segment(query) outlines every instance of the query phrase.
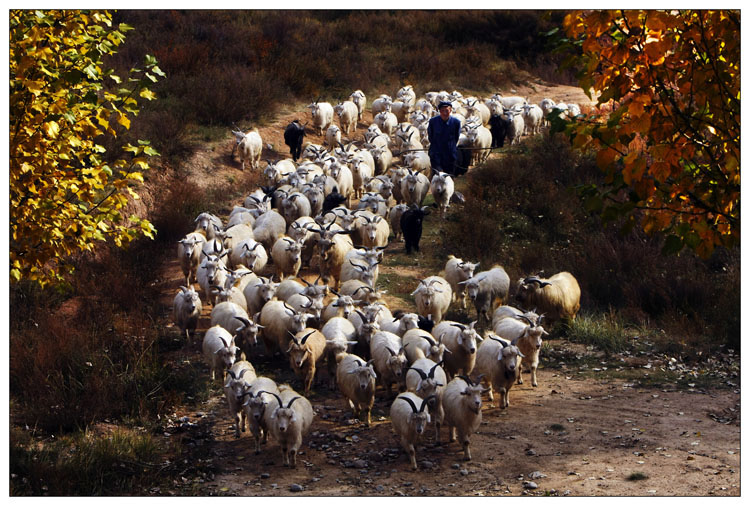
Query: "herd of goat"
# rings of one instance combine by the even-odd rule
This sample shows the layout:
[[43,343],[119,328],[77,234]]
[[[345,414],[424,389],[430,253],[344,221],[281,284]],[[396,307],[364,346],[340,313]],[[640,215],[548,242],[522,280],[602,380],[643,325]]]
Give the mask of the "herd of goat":
[[[363,142],[352,141],[367,100],[360,90],[335,107],[317,101],[311,104],[313,129],[326,139],[325,145],[302,144],[306,126],[294,120],[284,133],[293,158],[270,162],[263,171],[264,185],[249,194],[225,220],[204,211],[196,219],[196,229],[178,242],[178,255],[185,282],[173,301],[174,322],[190,342],[205,304],[212,306],[210,327],[204,333],[201,347],[212,378],[223,384],[236,438],[249,426],[258,453],[269,434],[281,448],[284,465],[296,466],[296,455],[313,422],[314,410],[308,398],[315,380],[327,376],[330,388],[340,391],[357,417],[369,426],[378,384],[387,400],[393,399],[389,418],[412,465],[416,469],[415,445],[431,422],[438,442],[442,425],[448,426],[451,442],[458,436],[466,460],[472,459],[468,441],[481,422],[483,394],[499,393],[501,409],[509,406],[508,392],[515,383],[522,383],[521,362],[530,366],[532,386],[537,386],[536,372],[545,325],[576,317],[581,293],[576,279],[566,271],[547,278],[531,276],[521,278],[514,290],[518,308],[510,305],[511,278],[499,264],[478,273],[479,264],[449,256],[443,272],[421,280],[412,292],[417,312],[387,306],[377,285],[379,268],[389,242],[404,241],[406,252],[418,251],[423,219],[431,210],[422,203],[430,192],[443,218],[452,202],[462,202],[450,175],[431,172],[426,149],[426,121],[435,114],[438,101],[450,100],[463,126],[460,146],[472,148],[463,167],[482,162],[492,148],[539,131],[545,118],[556,107],[560,114],[576,113],[573,104],[528,104],[524,98],[495,96],[485,101],[446,92],[428,93],[418,101],[410,85],[399,90],[395,101],[383,95],[371,103],[374,122],[364,133]],[[301,381],[302,394],[265,376],[258,376],[249,359],[277,360],[280,354]],[[263,143],[256,129],[246,134],[235,131],[241,163],[259,171]],[[443,319],[451,304],[468,313],[467,298],[473,302],[478,319],[468,324]],[[332,125],[334,111],[341,126]],[[300,272],[306,272],[315,282],[307,281]],[[351,140],[343,145],[341,131]]]

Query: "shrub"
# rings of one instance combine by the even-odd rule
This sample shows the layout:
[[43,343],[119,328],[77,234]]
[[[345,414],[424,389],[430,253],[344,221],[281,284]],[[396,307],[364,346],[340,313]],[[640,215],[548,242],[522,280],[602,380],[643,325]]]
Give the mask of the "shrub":
[[10,473],[25,479],[12,479],[10,483],[10,496],[34,495],[75,496],[137,495],[162,477],[153,471],[160,468],[161,452],[153,438],[147,434],[140,434],[118,429],[105,437],[98,437],[86,432],[38,445],[17,429],[11,431],[10,458]]

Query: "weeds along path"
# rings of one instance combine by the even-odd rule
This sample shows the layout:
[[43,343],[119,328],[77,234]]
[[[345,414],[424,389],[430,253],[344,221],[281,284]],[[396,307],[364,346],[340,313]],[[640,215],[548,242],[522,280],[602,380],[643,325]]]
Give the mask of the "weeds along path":
[[[544,350],[536,389],[528,381],[511,389],[509,409],[502,410],[485,398],[481,428],[471,439],[473,461],[465,462],[460,444],[447,442],[447,431],[442,428],[440,445],[431,429],[417,449],[418,472],[413,472],[387,417],[391,401],[379,387],[370,428],[359,423],[338,391],[328,389],[324,370],[310,397],[316,414],[310,434],[305,438],[295,470],[283,466],[278,445],[272,439],[255,456],[253,437],[248,431],[236,440],[220,384],[208,385],[206,395],[177,410],[165,423],[165,436],[179,452],[174,456],[184,470],[181,480],[168,485],[171,495],[310,496],[401,496],[604,495],[609,496],[720,495],[739,496],[740,389],[682,391],[675,388],[645,388],[613,377],[607,372],[626,368],[636,375],[653,373],[651,360],[627,361],[623,356],[597,357],[583,347],[552,339]],[[440,240],[439,217],[426,220],[421,254],[408,257],[403,252],[403,242],[388,245],[378,287],[389,290],[386,301],[391,308],[413,309],[410,294],[420,279],[439,272],[447,259],[431,257],[431,242]],[[228,139],[205,147],[189,163],[190,178],[205,188],[228,186],[243,178],[238,162],[230,158],[233,140]],[[283,112],[270,124],[259,129],[265,145],[263,159],[288,158],[282,130],[293,119],[310,120],[303,104]],[[204,308],[195,343],[180,346],[172,355],[175,367],[188,363],[208,380],[208,372],[200,353],[200,339],[210,323],[210,306]],[[164,324],[171,326],[170,305],[183,277],[175,259],[166,263],[161,277]],[[260,357],[249,357],[259,373],[301,389],[286,362]],[[563,88],[558,95],[548,88],[541,92],[555,98],[565,92],[572,102],[574,88]],[[368,112],[357,127],[358,137],[371,121]],[[225,216],[238,201],[222,202]],[[323,143],[321,138],[308,132],[308,141]],[[313,281],[317,274],[304,272],[305,279]],[[156,495],[165,494],[164,489],[151,491]]]

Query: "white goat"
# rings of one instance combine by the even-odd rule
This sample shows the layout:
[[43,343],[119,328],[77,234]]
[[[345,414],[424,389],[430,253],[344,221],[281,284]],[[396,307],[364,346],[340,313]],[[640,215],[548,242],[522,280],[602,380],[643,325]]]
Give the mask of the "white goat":
[[422,399],[412,392],[405,392],[397,397],[391,405],[390,412],[391,422],[395,432],[400,438],[401,445],[407,453],[413,470],[417,469],[415,446],[424,432],[426,426],[430,423],[431,419],[429,412],[425,410],[426,405],[431,399]]
[[301,267],[302,259],[302,253],[303,243],[300,241],[296,241],[285,235],[278,238],[271,250],[271,254],[280,282],[287,276],[297,276]]
[[541,108],[535,104],[525,104],[523,107],[523,112],[522,116],[524,120],[525,128],[524,134],[528,135],[535,135],[539,133],[541,129],[544,117],[544,114]]
[[415,299],[418,314],[424,317],[431,315],[433,322],[439,323],[449,308],[452,297],[452,290],[449,283],[443,278],[439,276],[431,276],[420,281],[419,285],[411,294]]
[[481,409],[482,405],[481,394],[485,391],[480,383],[475,383],[467,376],[454,377],[442,392],[442,405],[444,413],[444,422],[449,432],[449,441],[455,441],[457,431],[459,441],[464,451],[464,460],[472,460],[470,449],[470,435],[478,430],[482,420],[482,414]]
[[460,285],[464,285],[468,296],[474,303],[477,313],[477,319],[483,318],[488,321],[496,303],[501,304],[507,300],[509,290],[510,280],[504,269],[500,266],[495,265],[490,270],[479,272],[469,279],[458,283]]
[[450,254],[445,267],[445,278],[451,286],[452,292],[452,301],[460,300],[462,309],[466,309],[466,298],[465,285],[460,283],[473,277],[475,269],[479,266],[479,263],[473,263],[465,261]]
[[[543,318],[537,319],[532,319],[522,314],[512,318],[504,318],[497,322],[493,327],[493,331],[500,337],[507,340],[516,345],[523,355],[522,356],[528,358],[532,381],[532,386],[537,387],[537,371],[539,360],[539,355],[542,345],[543,335],[548,335],[547,331],[543,328],[539,322]],[[523,384],[522,373],[522,361],[520,358],[517,365],[518,369],[517,383]]]
[[580,299],[581,293],[579,284],[571,273],[564,271],[547,278],[540,278],[536,275],[520,279],[518,283],[516,298],[524,308],[535,308],[541,313],[553,324],[560,320],[574,320],[580,308]]
[[244,394],[246,398],[243,405],[244,410],[246,414],[246,419],[250,419],[250,429],[254,436],[256,445],[255,454],[260,453],[261,439],[264,444],[267,442],[268,432],[267,419],[264,414],[268,408],[269,403],[273,403],[270,409],[274,409],[276,401],[272,394],[279,395],[280,392],[277,385],[272,379],[261,376],[253,380],[245,391]]
[[522,111],[511,110],[506,110],[506,115],[510,122],[507,131],[506,136],[510,141],[510,145],[515,145],[519,144],[525,128],[525,124]]
[[285,234],[287,226],[286,220],[277,210],[273,209],[262,214],[257,218],[253,227],[253,233],[256,241],[262,244],[266,251],[270,251],[273,245],[279,237]]
[[279,405],[275,409],[265,411],[270,413],[268,417],[268,426],[273,437],[280,444],[284,466],[295,468],[297,453],[302,444],[302,439],[309,431],[313,420],[314,414],[312,406],[308,400],[290,388],[285,388],[283,384],[279,389],[280,395],[272,394],[276,399]]
[[264,328],[262,334],[262,340],[270,357],[276,350],[280,350],[286,356],[291,338],[306,327],[307,321],[311,316],[306,313],[299,313],[282,301],[273,299],[264,305],[260,313],[260,323]]
[[331,124],[333,119],[333,108],[329,102],[319,102],[315,101],[306,107],[311,109],[313,127],[317,130],[317,135],[322,136],[324,131],[326,131]]
[[327,129],[325,133],[325,142],[329,147],[333,147],[337,146],[341,144],[342,138],[342,132],[340,127],[332,123]]
[[197,270],[200,264],[202,247],[207,238],[202,234],[197,232],[193,232],[188,234],[178,242],[178,249],[177,254],[182,271],[185,277],[185,284],[189,285],[196,280],[196,276]]
[[260,311],[266,303],[272,299],[279,284],[272,282],[269,278],[259,277],[254,281],[247,284],[243,290],[247,305],[247,311],[249,315],[254,315]]
[[388,109],[387,109],[374,116],[373,120],[375,124],[377,124],[381,131],[388,136],[392,136],[394,133],[399,121],[396,115]]
[[217,294],[212,288],[214,286],[223,286],[226,279],[226,268],[221,259],[229,253],[225,251],[220,255],[209,255],[205,256],[197,271],[197,280],[207,301],[214,305],[216,304]]
[[225,396],[227,400],[230,416],[233,420],[235,428],[235,438],[240,438],[240,431],[245,432],[246,422],[246,413],[243,407],[243,397],[245,392],[249,385],[256,377],[255,368],[247,361],[244,360],[235,362],[227,372],[227,378],[224,387]]
[[387,95],[381,95],[371,103],[371,108],[372,116],[374,117],[381,112],[391,105],[393,101],[391,97]]
[[240,346],[248,356],[251,349],[258,345],[258,341],[257,337],[259,332],[263,327],[256,324],[252,321],[245,310],[237,304],[228,301],[219,303],[212,309],[211,316],[211,326],[220,326],[229,332],[232,337]]
[[407,205],[416,205],[421,206],[424,199],[425,198],[430,187],[430,181],[425,175],[420,172],[417,172],[411,169],[407,169],[408,174],[401,180],[401,194],[404,200]]
[[244,136],[238,145],[241,163],[241,169],[244,171],[246,161],[249,161],[251,170],[258,169],[260,162],[262,153],[263,145],[261,137],[257,129],[253,128],[250,132],[245,133]]
[[447,320],[436,324],[432,331],[432,335],[445,345],[447,353],[443,358],[446,372],[449,378],[462,372],[464,374],[470,374],[474,368],[476,360],[477,342],[481,341],[481,338],[475,329],[476,321],[472,322],[468,325],[452,321]]
[[407,370],[406,375],[406,386],[407,390],[413,392],[423,399],[432,399],[427,403],[433,417],[433,421],[435,425],[435,442],[440,445],[440,429],[443,419],[442,397],[444,388],[447,384],[447,380],[446,375],[440,364],[426,358],[420,358],[413,363]]
[[195,332],[202,310],[202,304],[198,294],[192,286],[187,287],[181,286],[173,301],[173,316],[174,322],[186,336],[189,343],[190,341],[190,332]]
[[208,212],[203,212],[198,215],[194,221],[196,225],[195,232],[202,233],[207,241],[214,238],[217,230],[223,229],[223,225],[220,218]]
[[370,355],[374,361],[375,369],[379,376],[382,385],[386,388],[388,397],[392,397],[392,385],[395,381],[401,389],[404,385],[404,374],[408,364],[400,337],[392,333],[380,330],[370,340]]
[[438,172],[434,172],[430,186],[430,191],[434,198],[435,202],[440,210],[442,217],[445,218],[448,209],[450,205],[451,198],[454,192],[454,182],[452,177],[446,173]]
[[235,362],[238,349],[234,343],[234,339],[228,331],[219,325],[217,325],[208,329],[205,334],[202,345],[202,349],[204,357],[210,369],[212,380],[216,380],[216,372],[222,373],[218,380],[223,381],[223,372],[231,367]]
[[357,107],[358,111],[358,120],[361,120],[366,104],[366,96],[362,90],[355,90],[349,97],[352,102],[354,102]]
[[371,411],[374,404],[377,375],[372,364],[372,360],[366,362],[356,354],[342,353],[336,357],[337,363],[335,374],[338,388],[347,400],[355,415],[360,420],[364,411],[365,417],[365,423],[368,428],[371,424]]
[[413,328],[405,332],[402,338],[402,342],[406,352],[407,358],[410,364],[421,358],[428,358],[436,363],[443,361],[446,348],[441,339],[435,339],[428,331],[418,328]]
[[349,135],[350,130],[356,129],[356,123],[360,116],[360,112],[357,104],[353,101],[344,101],[336,105],[334,109],[339,118],[339,122],[342,129],[346,135]]
[[488,385],[488,394],[490,401],[494,401],[493,388],[501,395],[500,408],[505,410],[509,405],[508,395],[511,388],[517,381],[518,369],[517,364],[519,356],[523,359],[523,355],[517,347],[489,332],[477,351],[476,372],[484,377],[482,381]]

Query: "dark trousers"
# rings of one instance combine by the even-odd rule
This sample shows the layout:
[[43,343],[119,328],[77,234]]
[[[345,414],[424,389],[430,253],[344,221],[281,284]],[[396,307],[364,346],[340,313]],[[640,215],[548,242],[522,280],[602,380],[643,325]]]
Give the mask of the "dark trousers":
[[456,167],[455,162],[447,162],[441,161],[431,158],[431,164],[432,170],[441,172],[446,173],[452,176],[456,175]]

